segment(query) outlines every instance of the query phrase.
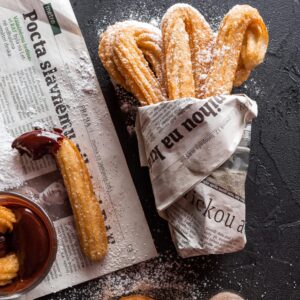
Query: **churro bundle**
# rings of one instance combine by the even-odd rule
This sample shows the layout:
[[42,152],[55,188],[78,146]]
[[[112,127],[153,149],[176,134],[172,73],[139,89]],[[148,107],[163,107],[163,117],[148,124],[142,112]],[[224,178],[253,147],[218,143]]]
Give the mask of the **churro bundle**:
[[232,88],[241,85],[249,76],[252,70],[263,61],[268,45],[268,31],[258,11],[248,5],[237,5],[228,12],[222,21],[215,41],[213,32],[209,25],[199,11],[187,4],[177,4],[168,9],[162,20],[161,31],[151,25],[139,22],[121,22],[109,27],[101,37],[99,47],[99,56],[105,68],[114,82],[133,94],[139,101],[141,105],[146,105],[159,102],[167,99],[171,100],[180,98],[191,97],[201,99],[211,96],[231,93]]
[[164,77],[162,65],[161,33],[159,29],[146,23],[130,21],[117,23],[107,29],[101,37],[99,48],[99,55],[104,66],[115,83],[120,85],[135,96],[139,100],[142,105],[156,103],[165,99]]
[[[142,107],[138,108],[139,113],[136,119],[136,129],[141,166],[148,166],[157,210],[161,217],[168,221],[172,239],[180,256],[185,257],[236,252],[244,248],[246,242],[244,188],[250,152],[249,137],[251,130],[251,120],[257,116],[257,104],[245,95],[230,95],[232,88],[240,85],[249,77],[252,70],[263,61],[268,45],[268,32],[263,20],[258,11],[249,5],[237,5],[226,14],[221,23],[216,35],[199,11],[187,4],[177,4],[168,9],[161,22],[161,39],[157,39],[156,62],[152,64],[134,32],[138,32],[137,28],[129,28],[126,22],[115,25],[102,35],[99,48],[99,54],[104,66],[114,81],[135,95]],[[147,105],[162,102],[157,105]],[[158,32],[155,37],[160,38]]]

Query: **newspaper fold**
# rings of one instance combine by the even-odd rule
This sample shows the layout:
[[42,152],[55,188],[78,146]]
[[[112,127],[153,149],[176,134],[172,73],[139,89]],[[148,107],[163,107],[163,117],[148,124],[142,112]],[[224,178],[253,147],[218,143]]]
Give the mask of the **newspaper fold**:
[[244,232],[245,216],[244,193],[244,183],[247,172],[250,136],[250,126],[246,127],[257,114],[257,104],[245,95],[221,95],[202,100],[190,98],[160,103],[139,108],[136,123],[141,165],[149,167],[150,175],[157,208],[160,215],[168,221],[173,239],[180,255],[184,257],[195,255],[233,252],[243,248],[246,241]]

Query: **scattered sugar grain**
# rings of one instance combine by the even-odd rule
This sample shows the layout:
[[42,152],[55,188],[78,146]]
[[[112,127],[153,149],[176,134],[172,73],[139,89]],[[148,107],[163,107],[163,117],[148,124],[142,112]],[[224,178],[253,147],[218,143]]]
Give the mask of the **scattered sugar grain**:
[[8,132],[5,126],[0,121],[0,142],[1,140],[0,147],[0,191],[6,190],[19,187],[23,185],[24,172],[22,168],[21,160],[18,151],[11,148],[11,145],[14,139]]

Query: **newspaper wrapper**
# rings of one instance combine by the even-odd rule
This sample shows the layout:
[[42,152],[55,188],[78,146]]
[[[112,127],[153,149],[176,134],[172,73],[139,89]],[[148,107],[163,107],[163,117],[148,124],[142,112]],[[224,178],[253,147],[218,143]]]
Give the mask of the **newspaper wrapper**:
[[242,249],[246,243],[245,228],[245,217],[244,184],[247,171],[251,128],[250,123],[253,118],[257,116],[257,104],[245,95],[214,96],[204,100],[190,98],[164,102],[139,108],[136,123],[141,165],[148,166],[157,208],[160,215],[168,221],[173,240],[179,254],[183,257],[234,252]]
[[[45,280],[33,290],[25,295],[25,299],[33,299],[149,259],[157,255],[155,247],[118,138],[94,71],[85,43],[69,0],[59,0],[36,1],[29,0],[0,0],[0,140],[1,150],[5,148],[5,153],[0,152],[0,189],[11,190],[29,197],[45,209],[54,223],[58,238],[58,250],[56,259],[51,270]],[[13,138],[35,127],[50,129],[54,127],[61,128],[66,136],[74,141],[80,150],[90,172],[97,197],[101,202],[109,243],[109,250],[104,260],[98,263],[92,263],[81,253],[71,210],[61,176],[51,156],[46,156],[42,159],[34,161],[25,156],[20,157],[17,151],[10,149]]]

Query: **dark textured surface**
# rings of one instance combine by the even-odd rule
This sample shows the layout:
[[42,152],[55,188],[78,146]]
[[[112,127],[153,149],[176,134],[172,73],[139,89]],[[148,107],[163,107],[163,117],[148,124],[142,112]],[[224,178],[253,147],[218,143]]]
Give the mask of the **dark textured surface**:
[[[253,125],[251,158],[246,187],[247,217],[247,234],[248,242],[245,250],[234,254],[182,260],[177,257],[171,242],[166,224],[156,213],[147,170],[139,168],[136,140],[129,137],[121,117],[114,89],[98,58],[97,52],[99,32],[114,22],[138,16],[140,20],[148,21],[155,17],[161,17],[166,9],[176,1],[148,1],[75,0],[71,2],[93,61],[96,72],[122,145],[134,181],[162,261],[166,258],[166,250],[177,263],[172,271],[199,286],[198,297],[192,299],[206,299],[214,292],[225,289],[237,291],[248,299],[300,299],[300,174],[300,123],[299,119],[300,107],[300,5],[298,0],[244,1],[258,8],[268,26],[270,34],[270,44],[265,63],[255,70],[247,84],[236,91],[246,93],[258,102],[259,114]],[[215,29],[220,19],[237,1],[200,0],[188,2],[200,10]],[[47,298],[56,299],[102,299],[96,296],[99,278],[91,282],[69,289]],[[165,300],[177,298],[165,296]],[[87,294],[87,285],[91,291]]]

